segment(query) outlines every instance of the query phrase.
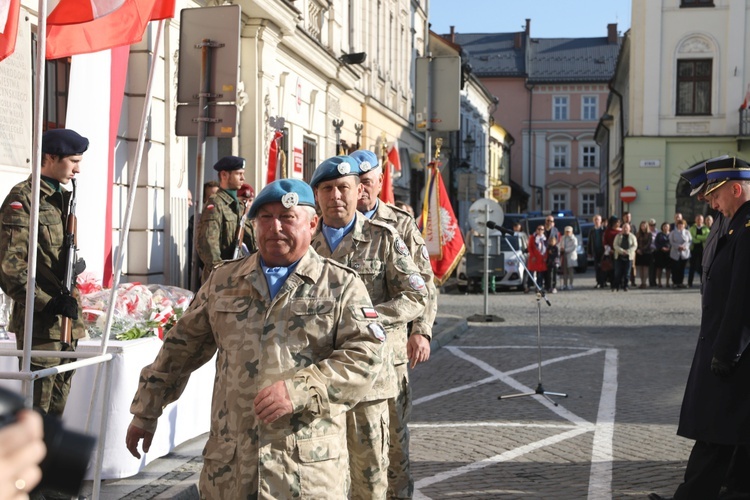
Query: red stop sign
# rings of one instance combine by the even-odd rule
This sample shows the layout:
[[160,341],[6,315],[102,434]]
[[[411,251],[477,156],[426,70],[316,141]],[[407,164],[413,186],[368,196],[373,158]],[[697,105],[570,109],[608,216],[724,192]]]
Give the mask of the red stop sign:
[[620,197],[622,201],[626,203],[630,203],[634,201],[637,197],[637,192],[635,188],[630,186],[624,186],[620,192]]

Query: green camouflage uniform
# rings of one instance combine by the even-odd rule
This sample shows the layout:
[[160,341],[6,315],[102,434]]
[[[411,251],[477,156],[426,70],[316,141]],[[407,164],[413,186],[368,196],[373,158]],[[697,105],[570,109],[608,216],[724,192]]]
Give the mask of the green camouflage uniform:
[[385,364],[373,389],[354,410],[347,415],[349,456],[352,487],[351,499],[370,498],[386,498],[388,486],[388,450],[389,420],[388,399],[397,397],[398,391],[394,363],[394,355],[406,341],[406,323],[423,314],[427,291],[419,270],[409,254],[407,246],[392,227],[377,221],[371,221],[361,214],[356,212],[356,221],[353,228],[332,253],[320,227],[311,244],[320,254],[331,258],[357,271],[364,283],[388,335],[386,346],[388,352],[384,357]]
[[[237,238],[237,228],[244,209],[243,205],[224,189],[219,189],[206,203],[203,209],[197,231],[197,251],[204,266],[202,274],[201,283],[205,282],[213,267],[222,261],[233,259]],[[246,221],[243,241],[251,252],[255,253],[255,243],[254,232],[249,221]]]
[[[37,265],[32,336],[32,350],[64,350],[60,340],[60,317],[43,311],[48,302],[61,291],[66,262],[66,251],[63,246],[68,205],[71,193],[65,190],[57,191],[42,179],[40,183]],[[22,350],[24,333],[30,213],[31,201],[31,176],[13,187],[0,208],[0,287],[14,301],[9,328],[15,334],[18,348]],[[74,370],[38,380],[34,383],[34,406],[49,414],[62,415],[65,406]],[[31,370],[37,370],[60,365],[74,360],[66,359],[31,357]],[[86,335],[79,307],[79,319],[72,322],[73,349],[77,340]],[[78,300],[78,291],[74,288],[73,295]]]
[[[341,473],[347,466],[345,415],[371,388],[382,365],[383,327],[364,313],[372,307],[363,284],[352,271],[308,249],[275,297],[271,299],[258,254],[218,266],[200,290],[183,318],[169,332],[154,362],[141,371],[139,387],[131,406],[133,425],[153,433],[164,406],[179,398],[192,372],[217,355],[209,437],[203,452],[204,464],[199,483],[201,498],[216,499],[347,498],[347,476]],[[256,417],[253,402],[259,390],[283,379],[295,410],[268,425]]]
[[[413,479],[410,472],[409,451],[409,435],[408,424],[411,414],[411,388],[409,382],[406,343],[395,345],[395,369],[399,391],[397,397],[389,399],[390,441],[388,481],[389,479],[389,498],[413,498]],[[433,280],[434,276],[425,243],[414,218],[406,211],[380,201],[372,218],[390,225],[395,228],[408,246],[413,259],[419,268],[425,281],[428,295],[424,314],[414,320],[409,335],[423,335],[429,340],[432,335],[432,328],[437,312],[437,291]]]

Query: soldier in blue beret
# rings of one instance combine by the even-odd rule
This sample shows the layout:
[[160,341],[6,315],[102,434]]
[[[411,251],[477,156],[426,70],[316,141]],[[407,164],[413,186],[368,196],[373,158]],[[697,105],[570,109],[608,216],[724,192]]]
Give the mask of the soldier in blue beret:
[[223,261],[246,255],[244,249],[253,254],[257,249],[255,243],[254,230],[249,220],[242,216],[247,213],[245,203],[238,198],[237,192],[243,186],[244,178],[245,159],[237,156],[227,156],[220,159],[213,167],[218,173],[220,189],[210,197],[203,208],[196,236],[196,248],[204,267],[200,282],[204,282],[214,266]]
[[[377,314],[386,322],[386,361],[373,389],[347,416],[348,445],[350,461],[351,498],[388,498],[389,482],[388,478],[390,421],[390,407],[400,407],[404,404],[395,400],[400,397],[395,366],[396,362],[403,364],[406,358],[407,322],[422,316],[428,295],[425,281],[410,254],[409,248],[393,227],[378,220],[370,220],[357,210],[357,203],[364,190],[359,176],[361,172],[358,162],[350,156],[336,156],[323,161],[314,172],[311,183],[323,217],[311,245],[321,255],[332,259],[357,271],[364,282]],[[390,423],[395,426],[403,419]]]
[[[707,161],[705,165],[706,178],[705,199],[727,222],[726,229],[716,227],[720,221],[716,220],[710,234],[722,231],[714,237],[722,243],[705,252],[701,326],[682,404],[677,434],[696,441],[687,463],[684,480],[678,487],[673,498],[722,498],[720,492],[725,481],[727,498],[748,498],[747,478],[748,448],[750,444],[750,401],[746,396],[750,379],[750,357],[745,352],[750,344],[750,334],[747,327],[747,313],[750,295],[750,266],[747,259],[750,254],[750,165],[740,158],[726,157]],[[669,498],[653,493],[648,497],[653,500]]]
[[413,218],[408,212],[380,200],[379,196],[383,186],[383,170],[375,153],[368,150],[358,150],[349,155],[360,162],[362,193],[358,201],[358,210],[369,219],[382,222],[394,227],[406,245],[425,282],[427,293],[425,312],[408,325],[406,342],[395,345],[394,363],[399,393],[397,397],[389,399],[390,435],[389,471],[388,476],[390,498],[410,498],[413,492],[413,481],[408,453],[409,447],[409,436],[408,421],[412,402],[408,368],[409,363],[413,369],[417,364],[429,360],[432,328],[437,313],[437,292],[434,282],[434,276],[425,242]]
[[[65,223],[71,206],[70,201],[75,191],[74,177],[79,174],[82,155],[88,148],[89,140],[70,129],[47,130],[42,136],[42,152],[39,206],[39,239],[37,245],[37,272],[31,348],[35,350],[61,351],[75,349],[78,340],[85,335],[78,302],[79,292],[74,286],[69,295],[60,288],[64,278],[69,247],[64,244],[67,234]],[[30,177],[13,187],[0,208],[0,287],[14,302],[9,329],[16,333],[17,348],[23,349],[25,322],[26,285],[28,274],[28,247],[32,185]],[[53,376],[41,378],[34,383],[33,404],[41,413],[62,416],[74,371],[68,371]],[[72,359],[62,359],[31,357],[31,371],[67,364]],[[63,316],[72,320],[71,343],[61,343],[61,320]],[[75,270],[82,271],[85,266],[82,260]],[[74,187],[72,191],[61,188],[72,183]]]
[[384,328],[361,279],[352,269],[317,254],[310,245],[318,223],[311,188],[301,180],[282,179],[266,185],[259,193],[251,208],[258,237],[258,252],[245,258],[220,263],[208,278],[179,322],[170,330],[154,362],[142,370],[131,411],[135,415],[126,435],[126,447],[140,459],[139,443],[142,439],[147,452],[164,407],[180,395],[192,372],[215,356],[217,368],[211,405],[211,426],[199,482],[200,498],[213,500],[259,498],[288,498],[348,500],[347,441],[347,411],[369,394],[382,368],[385,343]]

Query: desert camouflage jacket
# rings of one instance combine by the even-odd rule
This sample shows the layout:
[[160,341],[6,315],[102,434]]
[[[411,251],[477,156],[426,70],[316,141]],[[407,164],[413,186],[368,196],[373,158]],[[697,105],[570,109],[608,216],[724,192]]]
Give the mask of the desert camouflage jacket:
[[[224,260],[233,259],[236,246],[238,225],[242,217],[243,205],[221,188],[217,193],[210,197],[203,208],[197,231],[197,251],[204,266],[201,283],[205,283],[207,277],[215,265]],[[255,236],[250,222],[246,220],[243,241],[251,253],[255,253]]]
[[[66,252],[63,247],[68,203],[71,193],[67,191],[58,192],[42,179],[40,185],[37,266],[32,337],[60,340],[60,316],[42,312],[48,302],[62,290]],[[14,301],[9,330],[16,333],[18,338],[22,338],[24,332],[26,291],[28,271],[28,252],[31,197],[31,177],[12,188],[0,208],[0,288]],[[72,335],[74,339],[83,338],[85,331],[79,307],[79,319],[74,321]],[[78,299],[78,291],[74,288],[73,294]]]
[[[200,481],[201,498],[219,499],[346,498],[347,468],[346,423],[345,414],[369,391],[382,364],[383,328],[371,317],[372,306],[363,284],[354,272],[309,250],[272,300],[257,254],[217,266],[185,314],[169,332],[154,362],[141,371],[138,390],[131,406],[134,425],[153,432],[163,407],[180,396],[192,372],[217,354],[209,439],[204,449],[204,465]],[[257,420],[252,403],[259,390],[283,379],[295,410],[269,425]]]
[[355,225],[350,233],[345,236],[332,254],[320,227],[313,239],[312,246],[322,255],[333,259],[355,270],[363,280],[372,301],[388,334],[387,347],[390,351],[386,358],[392,362],[386,365],[373,390],[365,399],[366,401],[393,397],[397,396],[396,375],[392,365],[402,363],[406,356],[407,323],[423,314],[427,294],[427,290],[419,269],[411,258],[408,248],[393,227],[378,221],[371,221],[357,211]]
[[424,313],[414,320],[411,334],[424,335],[431,339],[432,333],[432,328],[437,312],[437,292],[434,282],[434,276],[425,242],[414,218],[408,213],[398,208],[380,201],[372,219],[387,223],[395,228],[408,247],[413,259],[419,268],[426,285],[427,293],[427,299]]

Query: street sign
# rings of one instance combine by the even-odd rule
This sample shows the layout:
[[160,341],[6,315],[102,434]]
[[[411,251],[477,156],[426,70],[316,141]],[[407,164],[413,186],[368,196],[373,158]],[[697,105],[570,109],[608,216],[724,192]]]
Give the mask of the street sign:
[[620,192],[620,197],[622,201],[626,203],[630,203],[634,201],[637,197],[637,192],[635,188],[631,186],[624,186]]
[[500,202],[504,202],[509,200],[511,196],[511,185],[500,185],[492,188],[493,196],[496,200]]
[[222,46],[210,49],[212,53],[209,76],[209,91],[213,96],[207,99],[213,102],[233,102],[237,100],[237,93],[239,58],[239,45],[241,10],[239,5],[221,5],[223,6],[182,9],[181,15],[179,49],[177,99],[179,103],[197,103],[201,87],[202,49],[195,47],[207,39]]

